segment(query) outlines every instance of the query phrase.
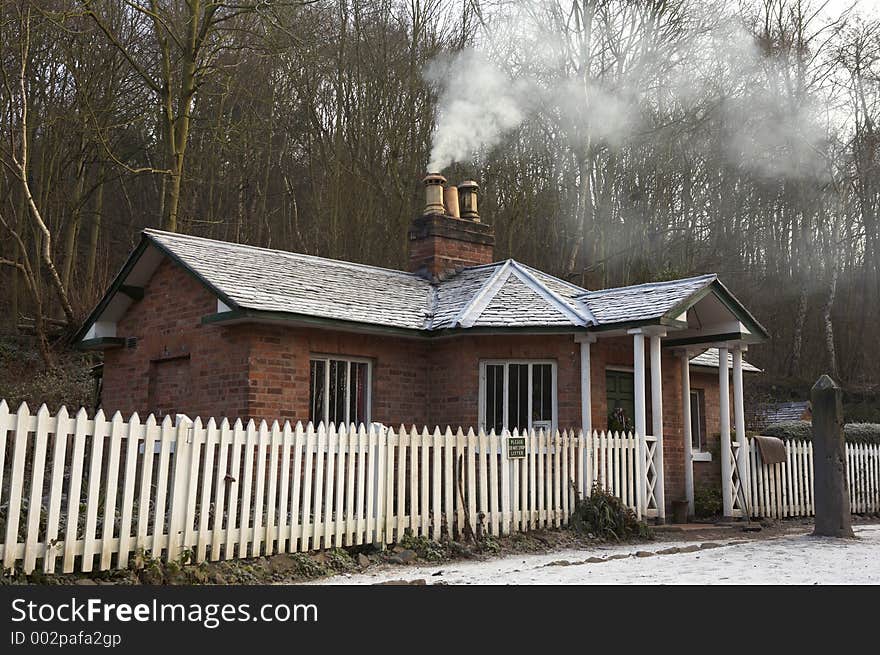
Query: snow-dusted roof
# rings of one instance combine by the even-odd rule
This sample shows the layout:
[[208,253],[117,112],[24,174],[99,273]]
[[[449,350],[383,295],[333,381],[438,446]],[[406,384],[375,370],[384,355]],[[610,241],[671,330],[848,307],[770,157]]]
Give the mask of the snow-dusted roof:
[[809,401],[792,401],[786,402],[766,403],[757,407],[755,412],[757,421],[763,427],[777,423],[803,420],[805,415],[810,411],[811,406]]
[[[710,348],[704,352],[690,359],[690,365],[717,369],[719,366],[719,352],[718,348]],[[748,362],[743,357],[742,367],[744,372],[763,372],[759,368]],[[728,368],[732,368],[732,353],[728,352]]]
[[295,314],[418,330],[437,330],[446,328],[587,326],[596,324],[586,307],[573,298],[586,290],[510,260],[465,269],[445,280],[433,283],[413,273],[154,230],[145,230],[147,237],[204,280],[231,308]]
[[80,340],[97,321],[114,321],[127,304],[113,299],[125,284],[143,284],[163,252],[200,279],[230,311],[219,308],[218,320],[247,320],[256,312],[267,318],[322,319],[421,332],[464,329],[543,328],[556,329],[615,328],[634,322],[676,318],[668,314],[717,279],[713,275],[592,292],[511,259],[463,269],[445,279],[430,281],[414,273],[155,230],[144,230],[144,238],[77,336]]
[[635,321],[661,317],[696,293],[708,286],[718,278],[715,274],[710,274],[677,280],[650,283],[586,292],[579,297],[588,307],[600,323],[614,323]]
[[153,230],[145,230],[146,235],[221,294],[224,302],[235,308],[296,314],[367,323],[380,323],[401,328],[424,329],[429,319],[433,293],[431,283],[418,276],[404,272],[301,254]]

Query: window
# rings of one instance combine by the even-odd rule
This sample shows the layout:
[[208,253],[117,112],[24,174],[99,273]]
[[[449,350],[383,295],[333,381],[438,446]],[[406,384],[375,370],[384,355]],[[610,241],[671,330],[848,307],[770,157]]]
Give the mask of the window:
[[695,389],[690,392],[691,436],[692,434],[692,452],[706,452],[706,430],[705,407],[705,398],[703,389]]
[[371,367],[367,360],[348,358],[335,358],[312,356],[310,363],[310,419],[313,423],[356,424],[368,424],[370,420],[370,381]]
[[632,371],[613,369],[606,369],[606,396],[608,416],[608,429],[614,431],[631,431],[635,429],[634,423],[635,417],[634,375]]
[[504,429],[512,430],[539,429],[551,430],[556,422],[556,363],[541,361],[483,361],[480,366],[480,425],[488,430],[494,429],[498,434]]

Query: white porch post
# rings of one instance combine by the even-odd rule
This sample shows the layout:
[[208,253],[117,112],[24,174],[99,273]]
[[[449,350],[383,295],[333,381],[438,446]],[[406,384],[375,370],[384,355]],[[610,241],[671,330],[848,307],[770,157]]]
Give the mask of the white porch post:
[[744,396],[742,372],[742,353],[747,348],[741,344],[734,347],[732,355],[733,363],[734,405],[735,434],[738,445],[737,458],[738,475],[740,476],[740,486],[744,496],[749,487],[748,455],[744,411]]
[[731,478],[731,449],[730,416],[729,374],[728,363],[728,350],[727,346],[721,346],[719,352],[720,436],[721,441],[720,449],[722,484],[723,516],[732,517],[733,504]]
[[580,345],[580,367],[581,401],[582,427],[585,436],[592,432],[591,408],[591,344],[596,341],[595,335],[584,335],[576,335],[575,339]]
[[653,434],[656,438],[655,459],[656,478],[655,491],[659,522],[663,522],[665,518],[665,498],[663,444],[663,416],[662,393],[661,348],[660,338],[666,333],[651,333],[650,338],[652,411],[652,422]]
[[692,434],[689,373],[689,365],[690,357],[688,351],[684,350],[681,354],[682,403],[682,412],[684,447],[684,471],[686,496],[688,503],[688,515],[693,515],[695,510],[694,501],[694,476],[692,446]]
[[[644,439],[647,433],[646,418],[645,377],[645,350],[644,333],[640,330],[633,330],[634,359],[634,399],[635,427],[639,445],[638,450],[642,469],[646,467]],[[646,480],[643,480],[641,502],[643,509],[647,512],[647,497]]]

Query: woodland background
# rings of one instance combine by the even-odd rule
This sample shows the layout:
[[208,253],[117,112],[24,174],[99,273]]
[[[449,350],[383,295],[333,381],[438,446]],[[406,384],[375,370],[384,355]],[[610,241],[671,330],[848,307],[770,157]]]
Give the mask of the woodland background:
[[[65,341],[101,295],[146,226],[404,269],[407,226],[422,204],[421,184],[447,100],[482,84],[479,73],[439,82],[431,67],[474,49],[513,81],[525,78],[546,89],[565,81],[565,101],[538,102],[497,136],[443,171],[452,181],[474,178],[481,183],[481,216],[497,228],[497,258],[512,257],[593,289],[714,271],[772,333],[772,342],[749,350],[748,359],[766,370],[761,392],[778,398],[803,397],[810,381],[829,371],[848,387],[850,420],[877,420],[880,371],[880,19],[871,4],[770,0],[715,3],[692,0],[331,0],[261,2],[189,0],[4,0],[0,16],[0,397],[88,404],[90,356],[71,354]],[[747,70],[735,49],[695,49],[695,36],[734,28],[735,42],[752,54]],[[599,110],[610,93],[639,118],[613,133],[603,130],[617,112]],[[554,52],[551,58],[533,56],[544,45]]]

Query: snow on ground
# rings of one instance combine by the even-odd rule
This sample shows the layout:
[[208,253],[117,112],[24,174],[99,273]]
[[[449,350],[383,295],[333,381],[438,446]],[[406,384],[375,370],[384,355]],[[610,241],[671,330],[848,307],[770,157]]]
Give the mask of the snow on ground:
[[428,583],[502,585],[511,584],[880,584],[880,525],[853,526],[857,539],[851,540],[812,537],[807,534],[741,541],[738,536],[716,541],[721,547],[690,552],[618,559],[601,562],[583,563],[586,558],[647,551],[656,552],[667,548],[699,545],[700,542],[653,542],[647,545],[599,546],[591,549],[558,551],[546,554],[509,556],[493,560],[452,562],[429,566],[397,566],[362,574],[339,576],[323,581],[318,584],[373,584],[386,581],[423,579]]

